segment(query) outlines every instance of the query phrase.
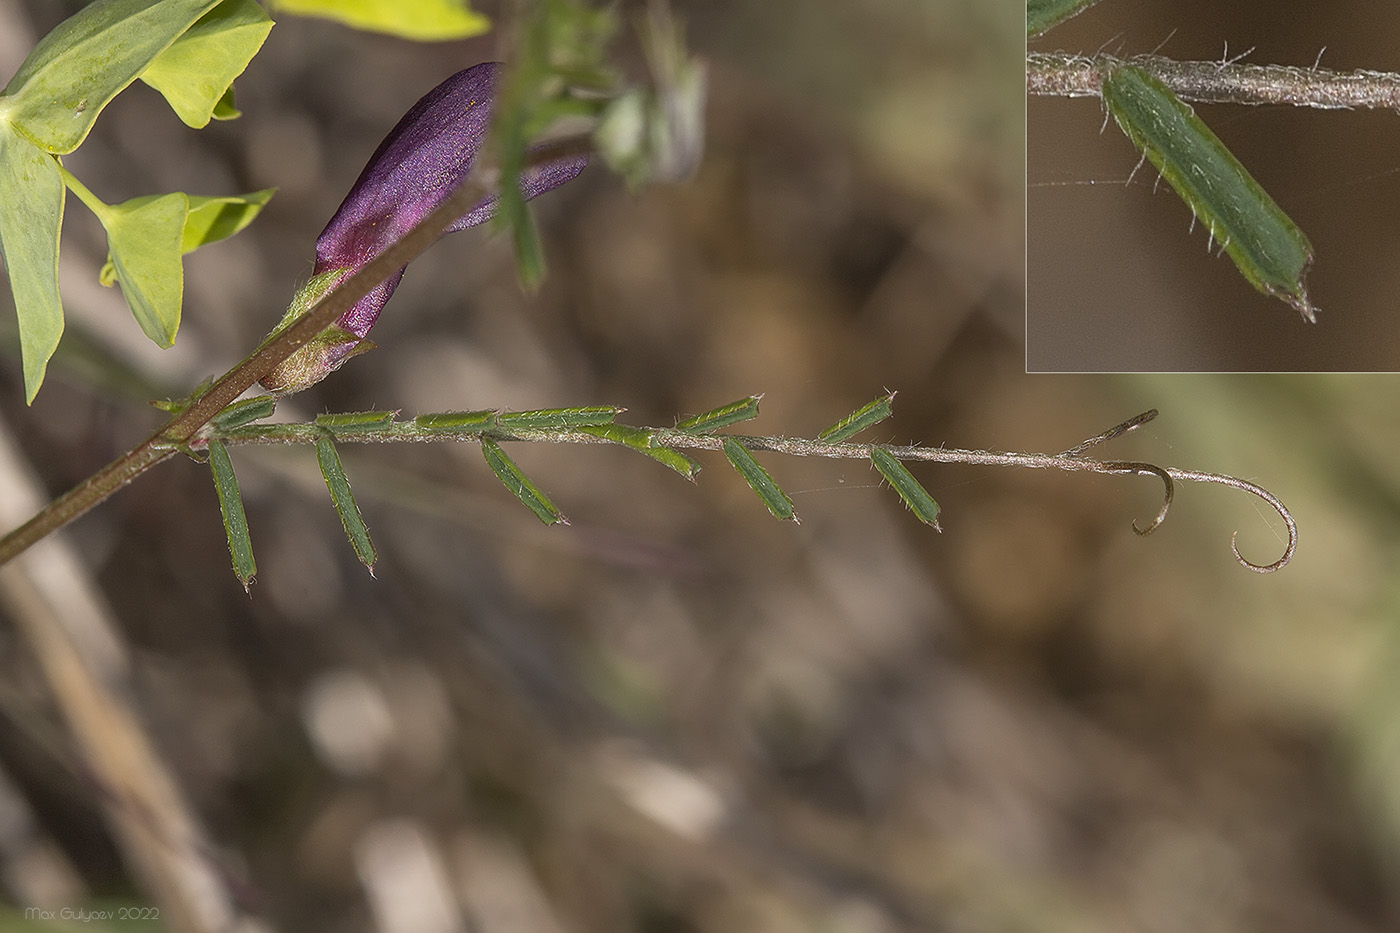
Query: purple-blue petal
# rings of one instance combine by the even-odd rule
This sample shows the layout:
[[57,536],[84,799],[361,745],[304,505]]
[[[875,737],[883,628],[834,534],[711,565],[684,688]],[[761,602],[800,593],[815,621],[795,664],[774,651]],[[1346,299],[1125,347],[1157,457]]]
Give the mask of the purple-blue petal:
[[[315,272],[360,268],[400,238],[446,200],[467,175],[490,127],[494,91],[502,65],[487,61],[452,75],[417,102],[381,143],[317,242]],[[527,200],[575,178],[587,164],[587,157],[581,156],[548,163],[524,173],[520,186]],[[339,326],[361,337],[368,332],[403,275],[399,270],[338,320]],[[450,232],[488,221],[496,210],[496,197],[488,198],[449,227]]]

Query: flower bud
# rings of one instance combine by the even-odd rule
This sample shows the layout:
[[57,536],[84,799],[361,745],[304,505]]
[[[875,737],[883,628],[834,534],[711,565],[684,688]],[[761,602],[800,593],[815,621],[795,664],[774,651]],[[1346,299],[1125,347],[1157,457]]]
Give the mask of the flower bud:
[[[380,144],[342,204],[318,238],[313,278],[295,297],[278,329],[289,325],[336,282],[370,262],[446,201],[470,171],[491,125],[495,86],[501,71],[500,63],[486,62],[454,74],[418,101]],[[296,392],[318,382],[357,352],[370,348],[364,339],[405,272],[400,268],[339,318],[334,325],[302,347],[261,380],[263,386],[277,393]],[[524,171],[519,183],[527,201],[576,177],[588,163],[586,155],[557,159]],[[445,229],[450,232],[481,224],[495,215],[497,197],[490,196]]]

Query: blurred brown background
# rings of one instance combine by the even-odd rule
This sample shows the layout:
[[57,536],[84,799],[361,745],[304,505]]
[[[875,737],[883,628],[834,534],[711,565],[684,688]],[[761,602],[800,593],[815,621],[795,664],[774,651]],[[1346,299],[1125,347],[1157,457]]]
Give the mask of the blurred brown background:
[[[1197,112],[1309,237],[1317,254],[1307,283],[1320,312],[1318,325],[1309,326],[1287,305],[1259,294],[1240,276],[1229,256],[1207,255],[1207,233],[1199,224],[1191,233],[1191,212],[1164,183],[1154,196],[1157,172],[1146,164],[1126,190],[1123,186],[1140,155],[1112,122],[1104,129],[1104,110],[1097,99],[1032,98],[1028,103],[1028,360],[1030,371],[1290,371],[1389,372],[1400,369],[1400,328],[1393,271],[1400,200],[1400,123],[1393,112],[1195,105]],[[1219,60],[1249,51],[1246,62],[1308,66],[1318,60],[1327,69],[1396,71],[1395,38],[1400,32],[1400,8],[1346,0],[1328,3],[1106,0],[1030,44],[1035,50],[1130,55],[1154,51],[1182,60]]]
[[[381,347],[285,406],[284,416],[378,407],[432,409],[617,403],[634,423],[665,423],[752,392],[766,393],[756,430],[808,436],[888,388],[900,393],[879,440],[1056,451],[1150,406],[1164,415],[1104,453],[1242,474],[1272,487],[1296,510],[1304,538],[1294,564],[1271,578],[1246,573],[1229,557],[1229,534],[1257,561],[1281,552],[1278,523],[1236,492],[1189,486],[1159,533],[1139,541],[1128,528],[1158,508],[1154,480],[917,468],[944,508],[942,536],[918,525],[865,465],[762,457],[796,501],[802,525],[775,522],[724,463],[710,456],[697,487],[624,450],[512,449],[574,524],[545,530],[499,486],[473,446],[342,449],[382,557],[373,580],[354,562],[308,450],[234,450],[261,570],[250,600],[233,578],[206,468],[170,462],[79,522],[69,534],[131,659],[128,690],[210,842],[201,858],[245,912],[282,931],[484,931],[1382,931],[1400,923],[1391,883],[1400,812],[1395,786],[1396,533],[1400,494],[1391,382],[1381,379],[1027,377],[1023,371],[1023,11],[1020,0],[683,5],[713,78],[708,159],[693,184],[632,198],[601,167],[537,203],[553,273],[540,296],[520,296],[506,245],[478,230],[451,237],[414,265],[373,335]],[[240,237],[189,257],[186,320],[174,351],[146,346],[117,295],[95,285],[102,241],[76,204],[64,253],[71,350],[32,409],[22,407],[17,360],[0,369],[0,405],[10,430],[51,493],[67,488],[158,424],[145,399],[179,393],[235,361],[267,331],[310,266],[314,239],[380,138],[414,100],[455,69],[498,54],[496,37],[429,48],[284,16],[238,89],[243,119],[195,134],[141,87],[124,93],[69,165],[108,201],[176,187],[207,194],[281,186],[268,211]],[[1,880],[13,908],[114,897],[149,904],[102,819],[106,808],[32,658],[10,624],[2,627],[0,753],[6,814]],[[3,2],[6,69],[65,12],[58,4]],[[1138,225],[1188,243],[1194,265],[1222,269],[1170,222]],[[1093,103],[1055,102],[1087,115],[1086,145],[1100,144]],[[1344,308],[1316,279],[1329,328]],[[1085,189],[1090,200],[1123,203],[1133,192]],[[1284,307],[1250,316],[1289,328]]]

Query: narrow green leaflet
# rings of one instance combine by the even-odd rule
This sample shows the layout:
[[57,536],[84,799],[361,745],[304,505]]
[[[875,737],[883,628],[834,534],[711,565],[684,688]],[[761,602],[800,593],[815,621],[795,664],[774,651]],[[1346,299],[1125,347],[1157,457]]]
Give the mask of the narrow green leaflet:
[[762,396],[756,394],[684,420],[676,424],[676,429],[687,433],[700,434],[712,433],[726,426],[756,418],[759,412],[758,406]]
[[1126,135],[1141,150],[1235,262],[1243,276],[1260,291],[1285,301],[1310,322],[1315,322],[1317,309],[1310,302],[1303,282],[1314,255],[1309,240],[1194,112],[1159,80],[1138,66],[1119,66],[1105,77],[1102,93],[1107,108]]
[[238,113],[232,106],[231,89],[233,80],[242,73],[261,47],[274,23],[254,0],[224,0],[191,26],[176,41],[157,56],[140,76],[141,80],[161,93],[182,121],[193,128],[204,128],[213,117],[227,118]]
[[360,561],[372,574],[377,554],[351,489],[333,440],[327,436],[319,439],[317,443],[317,455],[320,468],[345,531]]
[[96,0],[54,28],[33,49],[0,97],[0,121],[7,119],[44,150],[59,154],[71,152],[83,141],[100,112],[114,96],[139,77],[189,26],[218,4],[218,0]]
[[398,414],[396,410],[383,410],[340,413],[324,413],[316,415],[315,424],[337,435],[363,433],[380,429],[392,423]]
[[490,29],[490,19],[470,9],[466,0],[275,0],[273,5],[276,9],[299,15],[327,18],[358,29],[380,32],[420,41],[452,40],[478,35]]
[[887,418],[892,414],[892,403],[895,393],[892,392],[871,402],[827,428],[819,436],[820,440],[834,443],[844,441]]
[[499,199],[501,221],[510,227],[516,264],[517,278],[523,291],[532,295],[539,290],[547,274],[547,265],[537,226],[522,197],[517,193],[513,196],[506,192]]
[[58,284],[59,237],[65,201],[65,189],[56,159],[19,137],[0,121],[0,246],[9,278],[17,313],[27,403],[32,403],[43,381],[48,362],[57,348],[63,329],[63,313]]
[[211,422],[215,429],[222,432],[254,422],[270,416],[274,413],[278,398],[269,394],[233,402],[216,415]]
[[432,431],[455,434],[478,434],[489,430],[495,426],[499,412],[495,410],[481,410],[465,412],[445,412],[420,414],[414,418],[414,425]]
[[772,514],[779,519],[798,521],[792,501],[781,489],[766,470],[759,464],[750,451],[733,438],[725,437],[723,441],[723,450],[732,465],[764,503]]
[[606,46],[615,29],[615,17],[611,10],[599,10],[583,0],[536,0],[524,7],[507,57],[510,63],[496,89],[495,115],[487,145],[498,157],[499,195],[492,229],[509,232],[514,246],[518,282],[527,293],[537,290],[547,272],[541,240],[519,185],[528,146],[558,120],[569,115],[590,115],[602,109],[601,94],[589,101],[574,92],[580,89],[609,93],[614,87],[606,63]]
[[504,452],[498,444],[489,438],[482,438],[482,450],[487,463],[511,493],[525,505],[546,525],[558,523],[568,524],[567,519],[539,488],[534,484]]
[[938,520],[940,508],[937,503],[903,464],[888,451],[880,447],[872,447],[871,452],[871,459],[876,468],[901,498],[919,520],[941,532]]
[[701,469],[700,464],[688,456],[672,448],[653,445],[654,431],[628,425],[609,424],[579,427],[579,431],[625,446],[661,463],[692,481]]
[[209,446],[209,462],[228,540],[234,571],[246,592],[257,571],[240,491],[237,479],[225,445],[220,440],[211,440]]
[[1060,23],[1076,15],[1100,0],[1027,0],[1027,32],[1028,38],[1038,37]]
[[246,227],[268,203],[277,189],[271,188],[236,196],[210,196],[188,195],[189,211],[182,236],[181,253],[190,253],[202,246],[234,235]]
[[547,429],[603,425],[610,424],[626,409],[610,406],[585,406],[581,407],[501,413],[497,420],[501,430]]

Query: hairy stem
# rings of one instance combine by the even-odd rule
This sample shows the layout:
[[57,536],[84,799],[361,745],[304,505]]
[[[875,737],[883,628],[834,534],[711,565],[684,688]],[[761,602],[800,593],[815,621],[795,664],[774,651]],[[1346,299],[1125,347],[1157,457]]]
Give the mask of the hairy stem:
[[1400,112],[1400,74],[1370,71],[1339,72],[1315,67],[1243,64],[1238,62],[1178,61],[1150,54],[1123,59],[1107,55],[1086,56],[1064,53],[1028,53],[1027,58],[1027,93],[1051,96],[1099,96],[1106,72],[1125,63],[1145,69],[1164,83],[1182,99],[1199,102],[1253,105],[1276,104],[1325,109],[1389,109]]
[[[1288,564],[1296,549],[1298,533],[1295,521],[1287,507],[1271,492],[1255,484],[1229,475],[1166,467],[1139,461],[1101,460],[1083,455],[1091,448],[1118,437],[1156,417],[1156,410],[1142,413],[1057,455],[937,447],[878,445],[784,437],[692,433],[672,428],[639,428],[651,434],[651,445],[671,448],[721,450],[727,437],[752,451],[770,451],[794,456],[868,460],[876,445],[900,460],[1116,474],[1156,475],[1164,484],[1164,502],[1156,517],[1144,528],[1132,525],[1137,534],[1149,534],[1163,522],[1173,501],[1175,481],[1202,482],[1229,486],[1260,498],[1278,513],[1285,525],[1288,537],[1283,555],[1269,564],[1257,564],[1241,556],[1233,536],[1230,546],[1239,564],[1255,572],[1270,573]],[[496,441],[596,444],[612,442],[595,434],[563,427],[513,431],[497,425],[485,431],[478,427],[454,431],[423,427],[411,420],[390,422],[374,428],[334,434],[338,443],[368,443],[478,441],[485,435]],[[327,428],[314,424],[253,424],[218,433],[225,444],[314,444],[327,435]]]
[[[201,393],[149,438],[53,501],[23,525],[0,538],[0,566],[94,507],[132,480],[193,441],[215,415],[286,358],[325,329],[386,278],[424,252],[451,223],[468,212],[497,187],[498,171],[479,164],[441,206],[366,266],[350,276],[309,309],[299,321],[269,339]],[[591,137],[579,134],[533,148],[526,161],[526,167],[592,151]]]

